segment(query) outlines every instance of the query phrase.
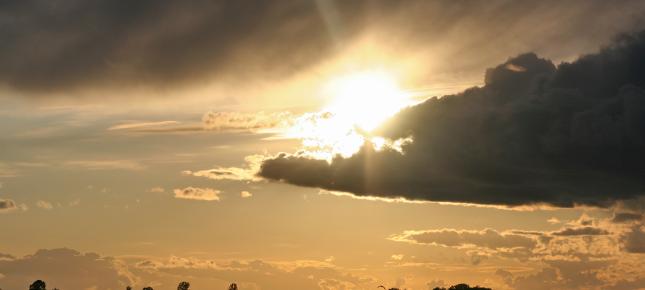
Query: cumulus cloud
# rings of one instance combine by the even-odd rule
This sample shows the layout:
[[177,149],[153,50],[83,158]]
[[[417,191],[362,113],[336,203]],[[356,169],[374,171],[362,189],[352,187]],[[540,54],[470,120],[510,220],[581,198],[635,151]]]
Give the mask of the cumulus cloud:
[[373,280],[345,273],[329,262],[310,260],[284,261],[277,261],[271,262],[259,260],[246,260],[220,261],[172,256],[166,260],[152,257],[146,258],[128,258],[128,264],[135,266],[129,269],[143,281],[157,281],[164,285],[174,283],[169,277],[191,277],[191,285],[202,288],[225,288],[231,281],[235,281],[242,289],[319,289],[323,290],[342,289],[355,289],[372,288]]
[[11,257],[4,259],[0,259],[0,271],[3,275],[0,284],[8,289],[23,289],[36,279],[44,279],[49,287],[63,289],[102,289],[113,290],[122,289],[131,282],[128,273],[119,262],[110,257],[103,257],[94,253],[82,253],[70,249],[60,248],[62,249],[40,250],[33,254],[22,257]]
[[556,65],[531,53],[520,55],[486,71],[484,86],[471,88],[460,94],[431,98],[422,103],[403,110],[374,133],[390,139],[412,137],[413,142],[402,146],[402,153],[392,150],[377,151],[366,145],[356,154],[347,158],[337,156],[330,162],[284,153],[264,161],[259,174],[265,178],[299,185],[353,193],[360,196],[403,197],[407,199],[505,205],[547,204],[563,207],[571,207],[578,204],[607,207],[621,200],[637,199],[645,194],[645,67],[645,31],[637,34],[619,38],[616,42],[597,53],[583,56],[573,62]]
[[[145,256],[127,256],[115,257],[103,256],[93,253],[83,253],[70,249],[38,250],[35,254],[19,257],[0,253],[0,284],[8,289],[23,289],[36,279],[45,280],[50,288],[69,289],[98,289],[113,290],[124,289],[128,285],[136,289],[151,285],[155,288],[168,289],[177,285],[178,281],[189,279],[192,287],[203,289],[225,289],[234,280],[241,289],[317,289],[325,290],[340,289],[360,289],[375,288],[373,279],[361,277],[346,273],[334,265],[323,261],[308,260],[298,261],[229,260],[224,261],[172,256],[168,258]],[[332,287],[345,284],[346,288]]]
[[8,212],[17,209],[18,207],[14,201],[10,199],[0,199],[0,213],[4,212]]
[[[465,250],[471,257],[478,258],[492,256],[515,259],[524,261],[529,260],[561,260],[574,261],[590,257],[603,259],[621,253],[621,248],[630,243],[622,242],[619,237],[625,233],[624,229],[617,229],[614,234],[605,229],[586,227],[584,228],[565,228],[552,232],[511,230],[499,231],[491,229],[479,230],[465,230],[449,229],[414,231],[406,231],[400,234],[392,235],[389,240],[418,244],[439,246]],[[638,239],[638,236],[624,235],[624,239]]]
[[241,197],[244,198],[249,198],[253,196],[253,194],[251,192],[247,191],[241,191],[240,194]]
[[180,199],[200,200],[207,201],[220,201],[220,196],[221,191],[215,189],[209,188],[205,188],[187,187],[182,189],[174,189],[174,197]]
[[258,181],[262,179],[257,176],[257,174],[262,163],[266,156],[257,154],[255,155],[245,156],[246,167],[217,167],[212,169],[208,169],[195,171],[186,170],[181,173],[184,175],[190,175],[198,177],[204,177],[209,179],[218,180],[254,181]]
[[37,207],[42,209],[49,210],[53,209],[53,204],[47,201],[42,200],[38,200],[36,203],[36,205]]
[[595,218],[583,214],[580,218],[555,231],[487,230],[468,230],[446,229],[418,231],[408,231],[391,236],[389,240],[425,245],[454,248],[460,250],[469,258],[473,265],[480,267],[488,259],[497,259],[486,266],[499,265],[500,259],[506,262],[518,262],[535,270],[529,272],[512,270],[507,271],[504,267],[497,268],[496,275],[503,280],[506,285],[514,289],[632,289],[640,282],[645,281],[645,267],[641,262],[645,235],[642,224],[613,223],[613,217]]

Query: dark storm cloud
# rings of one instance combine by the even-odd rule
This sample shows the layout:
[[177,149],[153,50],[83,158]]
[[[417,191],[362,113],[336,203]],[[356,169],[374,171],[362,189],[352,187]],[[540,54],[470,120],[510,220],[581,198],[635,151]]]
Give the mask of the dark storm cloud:
[[595,54],[586,55],[571,63],[554,64],[531,53],[521,55],[485,72],[485,86],[468,89],[460,94],[431,99],[402,111],[376,132],[393,139],[411,136],[415,142],[403,146],[404,155],[394,151],[374,151],[369,145],[350,158],[337,157],[330,163],[296,155],[282,154],[265,161],[260,172],[262,177],[294,184],[382,197],[404,197],[409,199],[490,204],[518,205],[544,203],[565,207],[577,204],[607,206],[619,200],[637,199],[645,194],[645,31],[635,35],[622,37],[612,45]]
[[[0,1],[0,81],[18,89],[40,91],[108,83],[137,85],[154,84],[173,84],[218,73],[235,66],[240,71],[250,70],[246,65],[253,64],[277,75],[310,63],[326,53],[333,47],[324,22],[318,12],[315,1],[284,1],[279,4],[267,1],[163,1],[60,0],[48,1]],[[345,13],[354,13],[357,6],[348,4],[343,7]],[[287,55],[289,62],[279,58]]]
[[[141,1],[83,0],[25,0],[0,2],[0,84],[35,95],[57,92],[68,92],[73,89],[168,87],[214,79],[244,81],[285,77],[324,60],[348,47],[358,36],[375,31],[387,36],[386,42],[376,44],[380,48],[402,50],[421,48],[435,52],[437,66],[467,72],[521,49],[530,47],[557,57],[568,57],[571,50],[589,48],[588,44],[606,41],[608,36],[621,31],[628,31],[643,21],[645,6],[637,0],[613,1],[469,1],[333,1],[329,0],[241,1],[195,1],[145,0]],[[594,21],[589,21],[589,15],[594,15]]]

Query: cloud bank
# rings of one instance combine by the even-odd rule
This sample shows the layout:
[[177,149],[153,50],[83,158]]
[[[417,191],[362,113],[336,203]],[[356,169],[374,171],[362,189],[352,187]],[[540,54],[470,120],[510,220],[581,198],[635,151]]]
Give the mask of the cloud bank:
[[353,193],[360,196],[403,197],[407,199],[506,205],[547,204],[563,207],[571,207],[577,204],[607,207],[617,201],[639,198],[645,193],[645,74],[645,32],[621,37],[616,42],[596,53],[583,56],[573,62],[556,65],[531,53],[522,54],[486,71],[484,86],[471,88],[459,94],[433,98],[402,111],[375,133],[393,139],[410,137],[415,141],[403,146],[403,154],[392,150],[376,151],[368,144],[358,153],[348,158],[336,157],[331,163],[302,156],[283,153],[263,162],[259,175],[265,178],[299,185]]
[[[554,231],[496,230],[492,229],[476,230],[442,229],[408,231],[390,236],[390,240],[434,247],[452,248],[460,250],[469,257],[473,266],[482,267],[508,262],[519,263],[524,266],[535,267],[531,272],[519,273],[503,266],[494,271],[510,289],[588,289],[639,289],[645,280],[642,262],[644,235],[642,229],[642,222],[631,221],[629,225],[610,218],[593,218],[583,215],[578,220],[569,222],[567,226]],[[405,260],[401,263],[412,263],[414,260]]]
[[[93,1],[67,0],[25,0],[0,3],[0,83],[14,89],[40,96],[56,92],[68,93],[76,89],[171,88],[213,80],[230,81],[247,86],[251,79],[281,79],[330,59],[362,38],[376,35],[384,40],[378,46],[394,51],[415,53],[417,49],[431,50],[437,56],[433,62],[439,67],[468,72],[506,54],[530,47],[561,57],[567,57],[569,49],[589,49],[589,43],[606,42],[606,37],[642,24],[645,5],[636,0],[624,0],[618,5],[604,1],[551,1],[523,2],[500,0],[480,2],[446,1],[282,1],[277,4],[259,0],[245,1],[137,1],[136,5],[104,0]],[[594,21],[589,22],[589,15],[594,15]]]
[[0,285],[4,289],[23,289],[38,278],[44,280],[50,288],[69,289],[96,289],[113,290],[124,289],[128,284],[137,290],[147,286],[164,289],[174,289],[179,281],[189,280],[193,287],[203,289],[226,289],[231,282],[235,282],[243,289],[319,289],[324,290],[341,289],[374,288],[372,279],[352,275],[330,263],[312,260],[296,261],[285,261],[239,260],[223,261],[173,256],[166,258],[139,256],[128,256],[118,257],[102,256],[95,253],[81,253],[75,250],[64,248],[57,249],[42,249],[33,254],[19,257],[0,253]]
[[12,257],[0,260],[0,271],[1,275],[0,284],[8,289],[23,289],[37,279],[45,280],[49,286],[64,289],[122,289],[131,282],[130,275],[120,262],[113,258],[100,256],[94,253],[81,253],[72,249],[61,248],[48,250],[42,249],[33,254],[18,258]]

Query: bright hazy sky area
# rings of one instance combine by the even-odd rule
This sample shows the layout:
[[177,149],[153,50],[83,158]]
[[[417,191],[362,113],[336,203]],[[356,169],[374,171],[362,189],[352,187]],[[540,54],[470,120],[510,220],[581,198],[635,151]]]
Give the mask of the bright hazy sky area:
[[303,1],[125,1],[31,0],[0,2],[0,290],[26,289],[36,278],[46,280],[48,287],[69,290],[144,288],[174,289],[180,281],[189,281],[192,289],[225,289],[234,281],[241,290],[315,289],[328,290],[375,289],[380,285],[411,290],[423,290],[463,283],[500,289],[645,289],[645,183],[645,48],[645,4],[641,1]]

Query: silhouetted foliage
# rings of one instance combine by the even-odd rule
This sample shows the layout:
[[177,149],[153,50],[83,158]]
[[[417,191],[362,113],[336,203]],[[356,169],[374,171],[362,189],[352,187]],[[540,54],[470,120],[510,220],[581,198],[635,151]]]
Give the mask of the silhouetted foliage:
[[386,290],[402,290],[399,288],[389,288],[389,289],[382,285],[380,285],[376,288],[382,288]]
[[238,288],[236,284],[237,283],[233,283],[229,286],[228,290],[238,290]]
[[144,287],[143,290],[155,290],[151,287]]
[[434,290],[493,290],[490,288],[483,287],[477,286],[471,287],[467,284],[463,283],[455,285],[448,287],[450,288],[440,287],[436,287],[432,289]]
[[177,288],[177,290],[188,290],[190,286],[190,283],[185,281],[181,281],[183,282],[180,282]]
[[29,290],[46,290],[46,284],[44,281],[40,280],[36,280],[29,286]]
[[132,290],[132,287],[131,286],[127,286],[126,289],[127,290]]

